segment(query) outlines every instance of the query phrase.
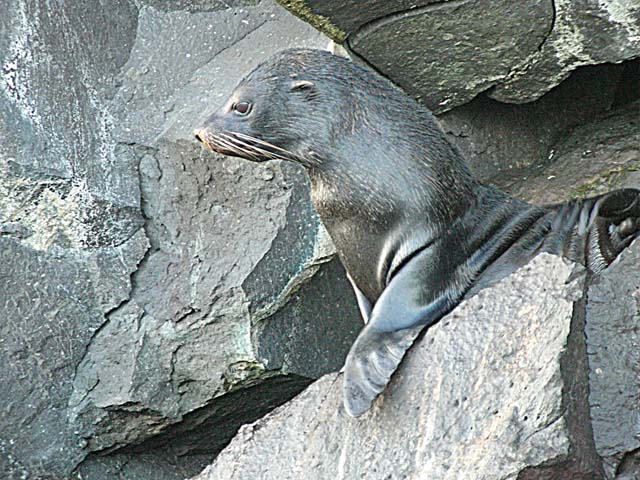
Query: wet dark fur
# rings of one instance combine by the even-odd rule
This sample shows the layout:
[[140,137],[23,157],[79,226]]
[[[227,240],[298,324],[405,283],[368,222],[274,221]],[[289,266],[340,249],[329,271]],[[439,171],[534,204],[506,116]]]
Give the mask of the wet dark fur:
[[[542,251],[563,255],[596,272],[604,269],[639,234],[640,192],[629,188],[594,198],[553,206],[532,206],[476,181],[458,151],[449,142],[430,112],[382,77],[343,58],[318,50],[289,50],[276,54],[241,81],[228,103],[211,116],[197,133],[200,140],[213,150],[258,161],[276,158],[297,162],[305,167],[311,180],[313,202],[331,236],[354,287],[365,320],[371,319],[352,348],[345,369],[345,403],[352,416],[363,413],[382,389],[420,329],[440,319],[466,297],[504,277]],[[233,103],[244,100],[253,102],[251,113],[243,117],[231,111]]]

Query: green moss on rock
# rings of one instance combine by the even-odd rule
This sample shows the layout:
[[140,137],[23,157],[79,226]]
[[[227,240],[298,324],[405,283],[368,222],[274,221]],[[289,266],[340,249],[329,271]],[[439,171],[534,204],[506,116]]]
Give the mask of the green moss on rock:
[[263,364],[258,362],[246,361],[240,361],[229,365],[224,375],[224,389],[226,393],[250,387],[258,384],[267,378],[277,375],[280,372],[274,371],[267,371]]
[[326,17],[313,13],[304,0],[275,0],[281,5],[295,15],[311,25],[318,30],[326,35],[334,41],[341,44],[346,38],[346,33],[336,26]]
[[640,171],[640,162],[635,162],[610,170],[603,172],[596,178],[588,182],[584,183],[573,189],[570,195],[570,198],[582,198],[599,194],[617,188],[620,182],[628,173]]

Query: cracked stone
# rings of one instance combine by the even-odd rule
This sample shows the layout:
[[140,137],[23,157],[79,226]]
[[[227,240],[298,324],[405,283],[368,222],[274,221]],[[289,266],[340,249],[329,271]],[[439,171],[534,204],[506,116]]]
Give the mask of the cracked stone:
[[[375,472],[376,478],[448,478],[508,479],[543,465],[547,474],[559,475],[572,470],[580,478],[595,478],[602,472],[592,443],[576,452],[586,427],[570,418],[578,410],[587,408],[586,399],[571,395],[575,378],[586,378],[586,356],[584,352],[584,335],[572,301],[580,296],[581,285],[566,283],[572,268],[556,257],[542,255],[497,285],[464,302],[427,332],[409,352],[386,390],[366,415],[358,419],[348,418],[342,406],[342,377],[332,373],[317,381],[296,398],[253,424],[244,426],[218,459],[193,480],[216,480],[242,478],[280,479],[311,478],[365,478]],[[563,360],[576,352],[581,353],[582,363]],[[531,475],[521,478],[543,478]]]
[[536,100],[566,79],[575,68],[606,63],[618,63],[636,58],[640,55],[640,12],[637,2],[632,0],[614,1],[579,0],[529,0],[517,2],[498,0],[404,1],[372,2],[372,8],[358,8],[356,1],[328,2],[320,0],[278,0],[281,4],[329,35],[336,31],[341,33],[333,39],[344,44],[355,56],[384,74],[435,111],[442,112],[468,102],[481,92],[488,91],[489,96],[502,102],[523,103]]

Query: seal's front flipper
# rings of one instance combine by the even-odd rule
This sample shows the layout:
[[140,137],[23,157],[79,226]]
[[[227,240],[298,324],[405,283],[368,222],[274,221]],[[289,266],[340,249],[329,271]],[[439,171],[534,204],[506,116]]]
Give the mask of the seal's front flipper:
[[369,323],[363,330],[354,343],[347,358],[344,369],[344,405],[348,414],[353,417],[357,417],[369,410],[373,401],[384,389],[397,368],[405,353],[412,344],[424,326],[415,327],[395,332],[376,332]]
[[464,295],[464,290],[452,296],[445,294],[435,298],[433,292],[442,290],[438,287],[448,278],[440,278],[436,281],[429,281],[424,274],[425,269],[431,265],[434,252],[424,251],[411,260],[397,272],[374,305],[368,323],[358,336],[347,357],[344,369],[344,402],[346,411],[352,416],[360,416],[368,410],[376,396],[383,391],[406,352],[424,327],[436,322],[455,307]]

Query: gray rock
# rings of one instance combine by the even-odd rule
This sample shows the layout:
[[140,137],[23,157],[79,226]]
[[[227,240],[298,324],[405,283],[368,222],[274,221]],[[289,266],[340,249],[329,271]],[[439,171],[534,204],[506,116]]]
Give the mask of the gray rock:
[[254,328],[254,336],[258,356],[263,364],[270,369],[276,368],[309,378],[316,378],[329,371],[335,371],[341,368],[344,359],[362,326],[361,322],[354,323],[349,320],[359,315],[352,291],[339,260],[335,258],[291,296],[287,305],[269,318],[268,322],[259,322]]
[[[222,396],[210,405],[205,406],[186,415],[182,421],[171,426],[162,433],[139,444],[130,445],[108,455],[92,455],[79,466],[77,473],[80,478],[99,479],[125,478],[129,480],[158,480],[183,479],[201,470],[212,461],[211,451],[221,450],[238,430],[238,421],[249,422],[256,420],[282,403],[283,399],[291,398],[309,383],[309,379],[303,377],[285,376],[280,375],[267,379],[262,379],[252,387],[242,388]],[[255,401],[247,401],[247,397],[260,398],[262,405]]]
[[631,187],[640,188],[640,179],[636,175],[640,168],[640,100],[609,112],[571,130],[552,146],[549,158],[545,163],[533,165],[529,168],[520,170],[520,179],[510,182],[508,178],[502,178],[503,187],[514,195],[525,200],[536,203],[550,203],[559,202],[571,198],[597,195],[618,188]]
[[383,395],[375,403],[370,413],[356,420],[347,416],[342,407],[342,377],[337,373],[323,377],[290,402],[255,423],[242,428],[234,440],[196,480],[211,480],[248,478],[275,479],[322,478],[472,478],[477,479],[528,478],[596,478],[602,473],[593,443],[582,443],[589,438],[588,426],[579,421],[588,407],[584,397],[574,396],[587,372],[584,339],[580,326],[580,301],[575,312],[573,300],[579,297],[581,289],[576,283],[565,285],[571,269],[555,257],[543,255],[502,282],[468,300],[433,327],[411,349]]
[[108,312],[126,298],[130,285],[128,278],[147,245],[141,232],[118,247],[106,247],[93,252],[52,248],[48,252],[39,251],[10,238],[0,238],[0,325],[0,358],[4,388],[0,392],[2,411],[0,418],[0,477],[5,478],[66,478],[84,454],[85,440],[78,436],[74,426],[67,421],[67,406],[77,365]]
[[[496,101],[483,94],[466,104],[439,115],[439,120],[452,142],[457,145],[479,178],[507,189],[515,182],[523,182],[515,195],[531,199],[532,195],[526,196],[529,185],[522,181],[535,175],[543,165],[547,165],[558,156],[558,141],[564,139],[572,128],[611,113],[610,109],[619,101],[624,86],[631,83],[625,76],[627,65],[601,65],[577,69],[560,85],[536,101],[525,104],[508,104]],[[613,136],[616,132],[611,127],[622,127],[626,133],[631,129],[621,123],[614,125],[600,125],[607,130],[595,134]],[[584,142],[591,143],[586,137]],[[599,128],[599,123],[593,126]]]
[[638,57],[640,50],[640,6],[636,0],[605,1],[591,0],[553,0],[554,11],[553,26],[536,52],[522,64],[512,69],[490,94],[499,101],[516,102],[530,101],[540,97],[565,79],[570,72],[581,66],[605,63],[617,63]]
[[614,480],[637,480],[640,476],[640,450],[636,450],[628,453],[624,456],[622,461],[619,466]]
[[603,460],[607,478],[613,478],[615,473],[630,472],[632,463],[631,457],[640,450],[640,268],[640,242],[636,241],[634,245],[625,251],[618,260],[597,278],[589,288],[586,315],[586,330],[589,359],[589,403],[596,449]]
[[131,288],[130,276],[148,248],[142,227],[135,158],[120,157],[109,129],[113,118],[105,107],[115,88],[113,79],[126,60],[135,32],[137,10],[127,2],[71,2],[54,16],[34,2],[1,1],[0,38],[0,216],[0,319],[0,359],[3,387],[0,396],[0,478],[66,478],[84,455],[85,443],[67,419],[67,406],[77,365],[109,312],[125,301]]
[[367,2],[366,8],[362,8],[362,3],[357,0],[347,0],[339,2],[330,2],[322,0],[278,0],[279,3],[332,38],[335,42],[341,42],[349,35],[356,32],[361,26],[380,18],[388,16],[400,11],[409,10],[422,6],[437,2],[437,0],[398,0],[394,1],[382,0],[371,0]]
[[219,0],[213,2],[209,0],[139,0],[138,4],[151,6],[157,10],[168,11],[206,12],[219,11],[229,9],[231,6],[236,7],[252,7],[259,4],[261,0],[236,0],[228,1]]
[[[505,78],[514,67],[523,63],[538,50],[553,25],[553,6],[551,2],[528,0],[515,3],[509,0],[441,2],[383,17],[365,25],[348,37],[346,43],[353,52],[390,78],[434,111],[442,111],[465,103]],[[390,43],[398,48],[389,48]]]
[[[200,470],[226,444],[241,424],[254,420],[296,394],[318,375],[338,369],[361,321],[342,273],[331,257],[332,251],[312,210],[302,171],[285,164],[255,165],[207,153],[193,140],[192,129],[225,98],[241,75],[275,50],[295,45],[325,47],[327,39],[269,1],[167,2],[160,0],[62,3],[55,12],[42,3],[2,0],[0,22],[0,244],[0,316],[1,376],[13,387],[0,393],[4,411],[0,421],[0,478],[67,478],[71,475],[106,480],[122,474],[130,478],[183,478]],[[305,323],[308,305],[327,304],[314,323]],[[278,329],[297,329],[296,338]]]
[[320,0],[278,0],[282,5],[347,47],[352,53],[390,78],[435,111],[444,111],[468,102],[481,92],[490,90],[489,95],[497,100],[512,103],[529,102],[539,98],[561,83],[572,71],[581,66],[620,62],[638,57],[640,50],[640,10],[637,1],[557,0],[550,1],[530,0],[515,2],[504,0],[476,0],[435,2],[426,0],[411,2],[400,0],[385,2],[372,2],[371,8],[359,8],[356,2],[327,2]]

